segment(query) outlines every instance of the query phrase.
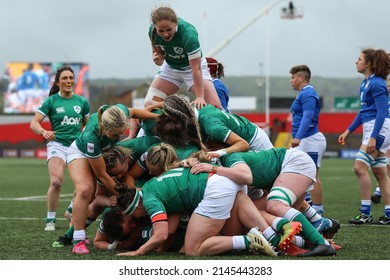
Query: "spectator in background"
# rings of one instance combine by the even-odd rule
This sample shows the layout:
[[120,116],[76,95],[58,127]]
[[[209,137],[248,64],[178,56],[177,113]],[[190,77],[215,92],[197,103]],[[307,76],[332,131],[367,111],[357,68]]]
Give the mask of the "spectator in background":
[[[30,126],[33,132],[42,136],[47,141],[47,160],[50,179],[50,185],[47,194],[47,213],[45,231],[55,231],[56,213],[59,202],[59,196],[64,179],[64,175],[67,159],[67,151],[69,147],[89,119],[90,107],[87,100],[73,93],[74,79],[74,73],[72,68],[68,66],[63,66],[57,70],[54,83],[50,91],[50,95],[42,104],[35,114],[31,122]],[[51,130],[44,129],[41,125],[45,117],[49,118],[51,126]]]
[[[316,165],[317,170],[316,175],[316,182],[311,193],[313,203],[313,207],[321,215],[324,211],[322,201],[323,197],[322,195],[323,191],[321,182],[319,178],[319,171],[321,164],[322,157],[327,145],[325,136],[318,130],[318,125],[320,110],[320,100],[313,86],[310,84],[311,72],[307,65],[298,65],[291,68],[290,72],[291,76],[290,83],[293,89],[299,92],[293,103],[290,110],[292,115],[292,138],[291,147],[299,149],[307,153],[313,160]],[[307,200],[311,200],[309,197]]]
[[224,68],[222,64],[220,63],[215,59],[210,57],[206,57],[207,63],[210,70],[210,74],[212,78],[213,83],[217,93],[222,106],[225,111],[229,113],[229,105],[228,107],[229,99],[229,92],[224,83],[220,80],[224,75]]
[[390,180],[388,174],[386,160],[386,153],[390,147],[390,125],[388,99],[388,92],[385,80],[390,73],[390,58],[388,53],[381,49],[373,49],[369,48],[363,50],[356,61],[356,67],[358,72],[364,75],[364,79],[360,86],[360,98],[361,108],[354,120],[345,132],[340,135],[338,141],[344,143],[348,136],[361,125],[363,125],[363,137],[361,145],[354,164],[354,171],[359,180],[361,201],[360,212],[353,218],[348,221],[352,224],[359,224],[372,223],[373,219],[371,211],[371,202],[370,198],[372,187],[369,173],[369,169],[371,169],[377,181],[381,191],[384,203],[384,216],[380,217],[378,221],[379,224],[390,225]]

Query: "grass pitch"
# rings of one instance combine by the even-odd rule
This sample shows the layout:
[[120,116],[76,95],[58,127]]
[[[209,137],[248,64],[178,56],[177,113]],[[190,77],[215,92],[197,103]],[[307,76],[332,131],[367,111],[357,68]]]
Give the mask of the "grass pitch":
[[[39,159],[12,159],[0,158],[0,223],[1,227],[0,236],[1,247],[0,254],[0,260],[118,260],[114,252],[101,251],[93,249],[91,244],[91,254],[82,256],[72,255],[71,247],[59,248],[52,248],[51,245],[59,236],[64,234],[68,226],[67,222],[62,216],[73,194],[73,188],[70,178],[66,175],[57,216],[57,228],[55,232],[44,232],[44,228],[46,212],[46,194],[49,183],[46,161]],[[331,159],[323,159],[320,175],[324,190],[324,196],[325,216],[335,218],[343,225],[334,240],[344,248],[334,258],[315,258],[326,260],[389,260],[388,240],[390,226],[376,226],[372,225],[356,226],[350,226],[347,221],[358,213],[360,204],[359,189],[357,179],[353,172],[353,160]],[[259,256],[247,254],[240,254],[206,257],[190,258],[176,253],[166,253],[164,254],[151,254],[135,258],[139,260],[186,260],[190,259],[205,260],[255,260],[259,259],[270,260],[268,256]],[[373,206],[373,215],[375,219],[383,215],[383,204]],[[87,229],[91,241],[93,239],[97,226],[97,221]],[[292,259],[284,256],[279,258],[285,260]],[[372,176],[373,186],[375,181]]]

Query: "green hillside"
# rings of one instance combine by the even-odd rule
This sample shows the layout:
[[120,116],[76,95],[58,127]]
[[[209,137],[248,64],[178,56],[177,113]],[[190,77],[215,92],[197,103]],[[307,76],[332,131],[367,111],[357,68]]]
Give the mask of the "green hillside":
[[[152,76],[142,79],[98,79],[90,80],[91,106],[92,111],[97,110],[100,105],[106,103],[122,102],[121,98],[127,93],[136,90],[136,97],[144,97],[152,80]],[[330,78],[312,77],[311,81],[318,93],[323,98],[323,112],[329,112],[333,111],[335,97],[357,97],[361,78],[340,79]],[[265,84],[265,78],[256,76],[244,76],[242,77],[225,77],[222,79],[228,88],[232,97],[247,96],[257,96],[257,111],[264,112]],[[270,77],[270,97],[288,97],[295,98],[296,92],[290,87],[290,77]],[[2,114],[3,104],[3,100],[1,97],[0,102],[0,114]],[[182,93],[187,93],[184,87],[181,90]],[[0,88],[4,88],[2,84],[0,80]],[[128,99],[123,99],[123,102],[128,102]]]

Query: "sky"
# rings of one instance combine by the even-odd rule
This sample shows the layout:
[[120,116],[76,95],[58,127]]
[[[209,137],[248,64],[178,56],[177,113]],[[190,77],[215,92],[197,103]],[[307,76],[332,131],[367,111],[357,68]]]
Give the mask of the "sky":
[[[289,1],[267,0],[169,0],[162,1],[146,0],[36,0],[32,1],[20,0],[0,0],[0,36],[1,40],[0,57],[0,71],[4,72],[6,63],[26,61],[37,62],[84,62],[90,64],[90,79],[116,78],[121,79],[152,78],[158,69],[152,60],[150,42],[147,33],[150,22],[150,12],[158,6],[169,6],[174,9],[177,15],[192,24],[197,28],[203,53],[207,55],[231,38],[229,42],[213,56],[225,66],[225,76],[289,76],[290,67],[299,64],[307,64],[311,69],[312,75],[328,78],[352,78],[361,76],[356,70],[355,63],[362,49],[368,47],[384,49],[390,53],[390,38],[388,29],[390,25],[390,0],[297,0],[293,2],[303,17],[292,20],[280,18],[281,9],[287,6]],[[231,36],[241,30],[237,37]]]

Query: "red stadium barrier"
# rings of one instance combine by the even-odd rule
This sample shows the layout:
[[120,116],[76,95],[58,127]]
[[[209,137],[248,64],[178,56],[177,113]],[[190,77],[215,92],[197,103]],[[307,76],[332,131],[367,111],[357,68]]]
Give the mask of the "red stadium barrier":
[[[39,142],[44,142],[43,136],[35,134],[30,128],[30,123],[17,123],[13,124],[11,123],[9,124],[4,124],[0,125],[0,143],[3,142],[7,142],[11,144],[17,144],[17,143],[31,140],[35,140]],[[45,122],[41,124],[43,128],[47,129],[51,129],[50,123],[45,123]]]
[[[352,122],[357,114],[358,113],[321,113],[320,117],[319,126],[319,130],[326,134],[339,134],[343,133]],[[284,131],[291,132],[291,117],[289,113],[270,113],[270,127],[274,129],[275,120],[279,121],[279,131]],[[248,119],[252,122],[257,123],[265,123],[265,113],[238,113]],[[361,126],[356,132],[358,133],[362,133]],[[284,130],[283,126],[280,122],[284,122]]]

